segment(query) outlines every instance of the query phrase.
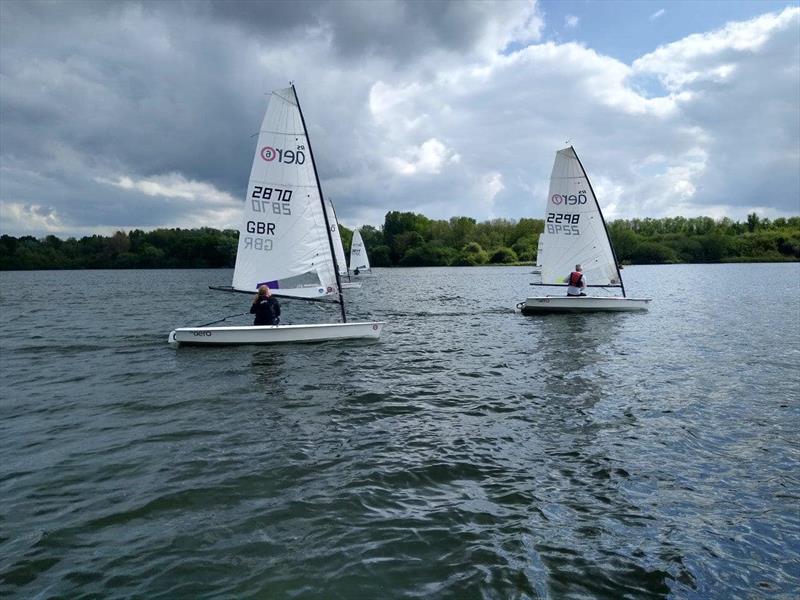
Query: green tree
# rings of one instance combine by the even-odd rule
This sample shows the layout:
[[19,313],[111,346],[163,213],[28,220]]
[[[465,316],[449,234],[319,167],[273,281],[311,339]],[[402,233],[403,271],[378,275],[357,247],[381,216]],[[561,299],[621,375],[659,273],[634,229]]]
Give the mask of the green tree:
[[390,255],[390,250],[388,246],[384,245],[374,246],[368,253],[371,267],[388,267],[392,265]]
[[517,262],[518,258],[517,254],[513,249],[506,247],[501,247],[494,251],[490,258],[490,262],[497,264],[508,263],[512,263]]
[[537,259],[538,241],[539,235],[527,235],[521,238],[520,238],[513,244],[512,248],[517,255],[519,260],[528,261],[534,261]]
[[398,262],[402,259],[409,250],[422,246],[425,242],[424,238],[416,231],[410,230],[412,231],[406,231],[394,237],[392,249],[393,256],[399,257]]
[[476,227],[476,223],[475,219],[464,217],[452,217],[449,222],[450,230],[450,235],[447,243],[453,248],[461,248],[473,239]]
[[461,266],[472,266],[486,264],[489,258],[487,252],[476,242],[470,242],[463,247],[456,258],[454,264]]
[[453,258],[455,253],[450,248],[440,247],[428,243],[423,245],[412,248],[406,253],[401,261],[401,266],[447,266]]
[[677,256],[673,250],[667,246],[656,242],[645,241],[641,243],[636,247],[632,256],[632,261],[637,264],[659,264],[677,262]]

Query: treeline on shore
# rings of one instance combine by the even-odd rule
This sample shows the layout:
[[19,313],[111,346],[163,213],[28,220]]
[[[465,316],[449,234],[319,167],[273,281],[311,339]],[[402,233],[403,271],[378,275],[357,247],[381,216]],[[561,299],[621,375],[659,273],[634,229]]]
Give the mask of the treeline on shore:
[[[200,268],[233,267],[239,238],[236,230],[196,229],[168,229],[120,231],[111,236],[95,235],[64,240],[52,235],[42,238],[0,235],[0,270],[112,268]],[[689,262],[767,262],[800,260],[800,217],[769,219],[759,217],[754,213],[744,222],[705,217],[619,220],[609,223],[608,227],[619,261],[628,264],[655,264]],[[544,228],[542,219],[494,220],[479,223],[469,217],[454,217],[448,220],[434,220],[418,214],[394,211],[387,213],[382,229],[364,225],[360,231],[373,266],[431,266],[501,264],[535,261],[538,239]],[[348,253],[353,231],[340,226],[345,249]]]

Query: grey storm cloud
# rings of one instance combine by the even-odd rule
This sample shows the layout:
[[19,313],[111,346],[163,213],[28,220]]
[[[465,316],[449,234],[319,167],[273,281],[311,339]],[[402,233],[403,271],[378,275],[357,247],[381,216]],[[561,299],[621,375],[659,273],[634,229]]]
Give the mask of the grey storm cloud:
[[455,52],[469,53],[476,40],[501,17],[517,13],[520,9],[512,2],[465,2],[460,0],[415,2],[354,0],[349,1],[291,2],[255,2],[249,1],[180,3],[181,10],[194,12],[199,9],[210,18],[228,21],[240,27],[248,35],[263,39],[288,39],[310,27],[318,27],[331,36],[332,47],[346,59],[357,59],[366,54],[374,54],[396,63],[409,62],[426,53],[433,47]]
[[[463,51],[491,24],[490,11],[507,12],[512,3],[411,2],[1,2],[0,51],[2,118],[0,125],[0,151],[4,169],[0,188],[0,200],[47,205],[85,225],[124,226],[131,212],[116,210],[117,219],[108,218],[109,199],[120,191],[86,183],[85,178],[116,171],[145,177],[178,171],[189,179],[206,181],[233,194],[241,194],[249,171],[252,137],[264,108],[265,92],[295,76],[302,82],[307,61],[328,60],[330,70],[346,89],[348,73],[372,54],[406,65],[416,56],[426,56],[433,47]],[[327,105],[327,114],[364,104],[372,77],[353,78],[353,97],[344,92],[331,99],[318,85],[310,107]],[[322,38],[335,57],[302,55],[307,36]],[[341,119],[329,119],[329,127],[342,141],[352,134],[353,116],[343,114]],[[355,167],[345,160],[319,162],[325,177],[348,176],[344,171]],[[152,224],[153,211],[143,206],[139,216],[126,224]],[[349,162],[364,165],[364,159],[351,158]]]

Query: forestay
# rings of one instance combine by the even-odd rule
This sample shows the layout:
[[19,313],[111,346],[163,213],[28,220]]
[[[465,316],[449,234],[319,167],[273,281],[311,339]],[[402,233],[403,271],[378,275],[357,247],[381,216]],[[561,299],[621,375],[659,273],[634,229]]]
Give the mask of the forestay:
[[347,264],[343,244],[338,226],[338,222],[332,200],[325,198],[325,205],[335,254],[337,267],[340,275],[347,276]]
[[357,269],[361,271],[370,269],[370,265],[365,247],[359,230],[355,228],[353,235],[350,254],[350,270],[354,271]]
[[580,264],[590,286],[621,286],[621,278],[600,209],[585,172],[573,148],[569,147],[557,152],[551,176],[550,186],[545,217],[545,228],[541,238],[541,252],[542,284],[564,284],[570,272],[574,270],[576,264]]
[[247,190],[233,279],[233,289],[241,291],[254,291],[262,284],[268,284],[275,295],[305,298],[321,297],[337,293],[336,275],[311,153],[294,89],[290,87],[272,93],[259,135]]

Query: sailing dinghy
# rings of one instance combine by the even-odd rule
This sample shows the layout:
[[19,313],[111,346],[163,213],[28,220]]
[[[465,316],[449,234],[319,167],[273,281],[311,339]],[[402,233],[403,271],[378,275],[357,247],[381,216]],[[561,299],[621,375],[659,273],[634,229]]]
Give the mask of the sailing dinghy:
[[352,238],[350,254],[350,271],[354,273],[358,270],[358,274],[365,273],[371,273],[370,264],[364,243],[360,233],[359,229],[355,229]]
[[536,257],[537,257],[536,264],[530,273],[535,275],[540,276],[542,272],[542,265],[541,261],[542,259],[543,239],[541,233],[538,240],[537,248],[537,252]]
[[627,298],[616,257],[600,207],[584,169],[574,149],[570,146],[557,152],[551,176],[549,194],[545,217],[545,229],[540,238],[541,245],[537,262],[541,267],[541,281],[530,285],[566,287],[566,279],[577,263],[581,264],[589,287],[620,288],[622,296],[579,296],[553,295],[529,297],[517,305],[523,314],[566,313],[605,311],[647,311],[650,298]]
[[339,303],[342,323],[263,326],[208,326],[177,328],[168,335],[171,343],[194,344],[263,344],[379,337],[385,322],[348,323],[329,216],[326,209],[309,137],[294,85],[272,93],[261,127],[247,190],[232,286],[216,289],[254,294],[260,285],[267,284],[275,296],[311,300],[325,300]]
[[335,254],[340,277],[346,277],[348,281],[341,281],[341,285],[343,289],[358,288],[362,288],[362,283],[351,281],[347,266],[343,244],[339,230],[338,221],[332,201],[326,197],[325,203]]

